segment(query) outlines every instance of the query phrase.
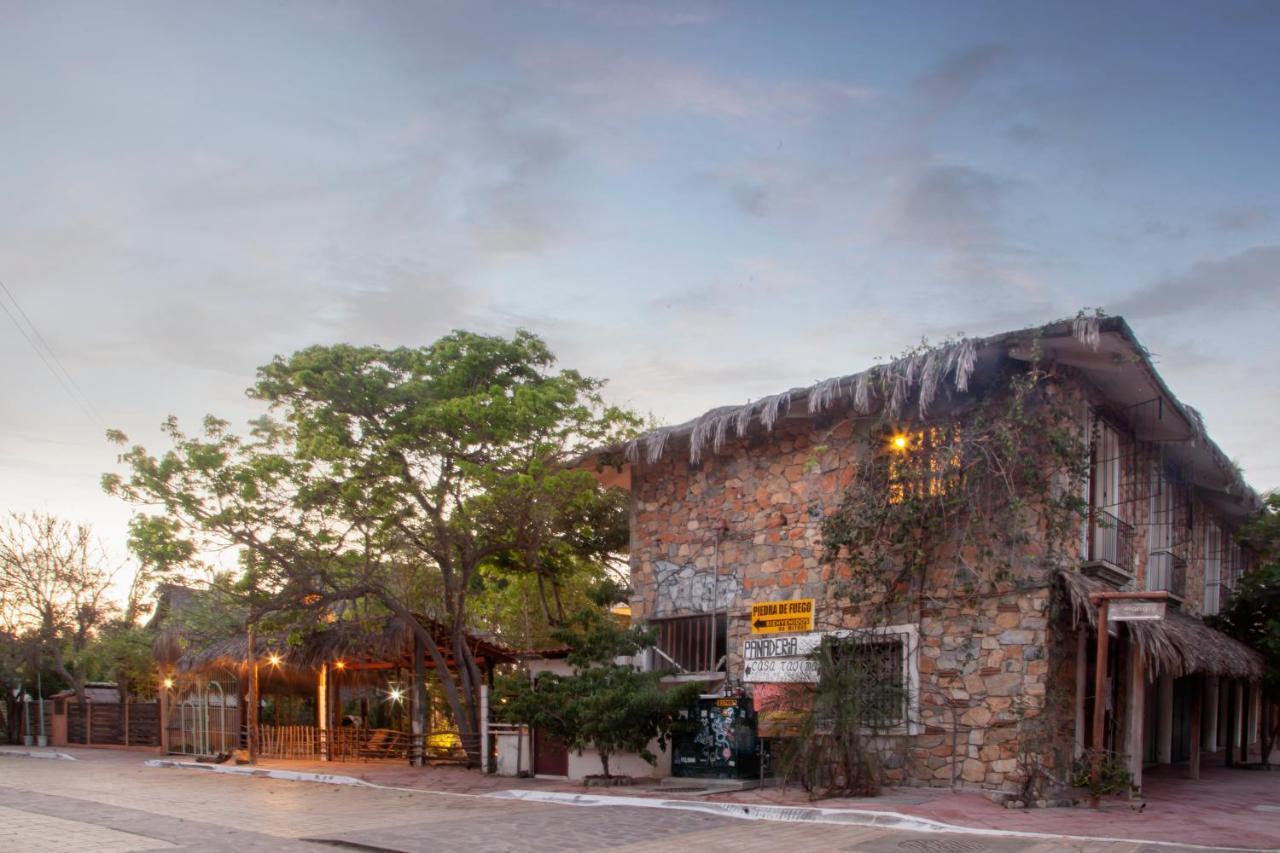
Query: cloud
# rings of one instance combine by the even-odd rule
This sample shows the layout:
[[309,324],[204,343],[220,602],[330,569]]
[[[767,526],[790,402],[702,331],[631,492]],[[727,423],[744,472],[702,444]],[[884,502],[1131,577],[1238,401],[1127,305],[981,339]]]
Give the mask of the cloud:
[[1262,205],[1239,205],[1220,210],[1214,213],[1211,218],[1212,225],[1217,230],[1223,232],[1235,232],[1251,230],[1267,223],[1273,219],[1275,213],[1269,208]]
[[1201,311],[1217,316],[1266,309],[1274,311],[1280,303],[1280,243],[1252,248],[1223,259],[1199,261],[1184,272],[1158,280],[1107,306],[1110,312],[1142,319],[1173,317]]
[[590,49],[545,47],[524,51],[519,58],[525,69],[551,77],[571,96],[591,103],[599,110],[633,117],[638,113],[680,113],[727,121],[743,121],[774,117],[807,118],[819,112],[872,98],[872,90],[854,83],[829,80],[783,80],[744,75],[721,75],[694,65],[655,57],[625,56]]
[[888,238],[902,243],[969,252],[1001,249],[1006,245],[998,224],[1006,198],[1017,183],[988,172],[961,165],[939,164],[925,166],[901,180],[886,209],[883,220]]
[[991,72],[1007,62],[1013,54],[1005,45],[990,43],[976,45],[948,55],[928,71],[916,79],[913,84],[914,92],[925,101],[937,106],[947,106],[968,96]]
[[706,24],[720,15],[720,8],[718,4],[697,3],[686,0],[676,3],[651,0],[644,2],[629,2],[625,0],[539,0],[539,4],[545,7],[588,17],[601,22],[629,26],[686,26]]

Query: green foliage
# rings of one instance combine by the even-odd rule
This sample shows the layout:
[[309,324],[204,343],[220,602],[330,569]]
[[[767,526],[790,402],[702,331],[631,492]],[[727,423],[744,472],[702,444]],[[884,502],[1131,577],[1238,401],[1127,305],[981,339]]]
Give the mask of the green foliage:
[[[886,420],[868,432],[858,470],[835,512],[824,518],[822,529],[827,558],[846,568],[846,578],[836,591],[856,604],[881,606],[905,603],[920,595],[927,573],[933,573],[934,587],[945,587],[961,597],[985,595],[1042,571],[1045,564],[1062,563],[1088,506],[1081,496],[1088,469],[1088,442],[1079,430],[1078,412],[1035,361],[1029,367],[1008,369],[964,407],[931,423],[901,424]],[[1044,551],[1029,559],[1030,530],[1043,534]]]
[[[1108,750],[1099,751],[1088,748],[1075,761],[1072,766],[1071,782],[1073,787],[1088,789],[1092,801],[1096,803],[1101,797],[1121,793],[1129,794],[1137,793],[1138,789],[1133,783],[1133,776],[1129,769],[1129,756]],[[1095,779],[1094,771],[1096,763],[1098,771]]]
[[[247,626],[272,620],[298,632],[341,601],[350,613],[380,609],[412,622],[412,612],[423,612],[449,627],[458,676],[441,684],[464,736],[476,731],[475,691],[481,676],[463,634],[477,623],[470,599],[502,574],[534,578],[545,623],[563,618],[562,584],[580,573],[582,560],[600,564],[617,548],[625,518],[618,498],[605,492],[590,473],[571,464],[588,449],[622,440],[636,428],[636,418],[602,402],[600,381],[554,367],[554,358],[540,338],[523,331],[508,339],[457,331],[425,347],[391,349],[342,345],[311,347],[262,367],[250,395],[270,405],[273,417],[256,420],[248,436],[238,436],[222,421],[208,417],[199,436],[186,435],[172,418],[165,425],[173,447],[158,457],[135,445],[122,454],[129,473],[104,476],[105,489],[138,506],[159,507],[158,515],[137,524],[132,542],[150,565],[172,567],[217,550],[240,552],[238,581],[227,591],[238,599]],[[419,634],[435,657],[437,648],[418,625]]]
[[1268,497],[1264,511],[1241,531],[1240,537],[1269,560],[1243,576],[1237,583],[1221,613],[1214,621],[1215,626],[1261,653],[1265,661],[1265,670],[1262,681],[1263,706],[1261,736],[1263,761],[1269,765],[1271,752],[1280,736],[1280,722],[1273,710],[1280,701],[1280,495],[1273,494]]
[[698,685],[686,685],[665,691],[658,672],[642,672],[628,664],[616,664],[613,659],[632,655],[653,644],[653,634],[638,628],[624,628],[597,611],[579,611],[568,626],[557,633],[557,639],[573,647],[569,662],[574,668],[573,675],[541,674],[533,684],[518,675],[504,679],[499,689],[499,714],[505,721],[527,723],[578,751],[593,747],[600,758],[604,777],[610,776],[609,758],[619,752],[633,752],[653,765],[657,758],[648,748],[654,739],[663,750],[678,721],[679,712],[691,706],[698,693]]
[[779,762],[784,778],[797,780],[813,799],[834,796],[872,796],[880,790],[879,756],[870,741],[906,721],[907,693],[886,669],[894,664],[884,655],[898,655],[897,647],[880,645],[872,633],[855,632],[846,638],[826,637],[813,654],[819,679],[815,685],[796,685],[794,692],[807,694],[798,703],[809,708],[798,736],[789,740],[780,752]]

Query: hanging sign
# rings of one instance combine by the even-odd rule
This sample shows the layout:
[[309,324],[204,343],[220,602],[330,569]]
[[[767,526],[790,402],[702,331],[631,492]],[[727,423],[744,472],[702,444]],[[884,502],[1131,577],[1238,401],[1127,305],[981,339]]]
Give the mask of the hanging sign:
[[818,679],[817,663],[811,655],[821,644],[824,635],[820,632],[785,636],[754,637],[743,641],[743,679],[745,683],[816,683]]
[[750,623],[753,634],[766,634],[808,632],[813,631],[814,621],[814,600],[810,598],[758,603],[752,605]]
[[791,657],[789,658],[769,658],[744,662],[743,679],[744,683],[818,683],[818,662],[811,657]]
[[1159,621],[1165,619],[1166,609],[1166,602],[1162,600],[1119,599],[1108,602],[1107,613],[1108,622],[1133,621]]

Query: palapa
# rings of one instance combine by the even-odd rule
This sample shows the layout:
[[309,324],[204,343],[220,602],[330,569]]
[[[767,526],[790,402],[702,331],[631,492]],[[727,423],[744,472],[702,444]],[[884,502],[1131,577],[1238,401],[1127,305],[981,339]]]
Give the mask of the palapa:
[[[1152,675],[1165,672],[1174,677],[1199,674],[1258,680],[1264,674],[1265,664],[1261,655],[1250,647],[1207,625],[1200,619],[1169,606],[1164,619],[1157,621],[1125,621],[1130,637],[1146,660]],[[1090,598],[1092,594],[1114,591],[1104,583],[1075,570],[1061,570],[1058,574],[1066,591],[1076,620],[1083,616],[1091,627],[1097,629],[1098,609]]]

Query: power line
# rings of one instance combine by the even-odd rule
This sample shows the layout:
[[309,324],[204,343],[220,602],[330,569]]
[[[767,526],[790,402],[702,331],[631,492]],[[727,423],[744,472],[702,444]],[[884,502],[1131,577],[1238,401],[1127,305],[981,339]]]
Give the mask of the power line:
[[0,305],[15,327],[75,404],[97,427],[102,428],[103,424],[88,399],[47,341],[23,309],[7,286],[0,279],[0,288],[12,303],[29,328],[29,332],[1,299]]

